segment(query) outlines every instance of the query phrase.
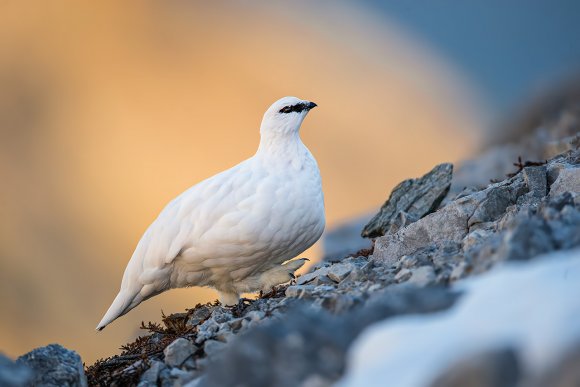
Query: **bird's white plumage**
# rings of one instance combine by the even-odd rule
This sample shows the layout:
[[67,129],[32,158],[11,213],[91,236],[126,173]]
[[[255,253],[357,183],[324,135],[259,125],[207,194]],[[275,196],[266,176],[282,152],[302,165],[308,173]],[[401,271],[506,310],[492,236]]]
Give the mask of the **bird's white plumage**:
[[292,273],[304,263],[301,259],[287,262],[314,244],[322,234],[325,224],[324,206],[320,175],[316,160],[299,138],[299,128],[305,116],[315,104],[292,97],[285,97],[274,103],[266,112],[262,121],[260,147],[255,155],[232,168],[207,179],[188,189],[168,204],[142,236],[125,270],[120,291],[96,329],[101,329],[145,300],[168,289],[192,286],[209,286],[219,291],[221,301],[226,304],[236,303],[240,293],[269,289],[273,286],[288,281]]

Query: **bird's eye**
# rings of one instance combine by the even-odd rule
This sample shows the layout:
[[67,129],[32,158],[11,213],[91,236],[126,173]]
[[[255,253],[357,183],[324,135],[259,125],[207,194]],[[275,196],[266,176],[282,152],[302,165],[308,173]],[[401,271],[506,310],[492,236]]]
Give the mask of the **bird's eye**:
[[307,107],[304,103],[296,103],[298,104],[286,106],[279,110],[279,113],[288,113],[295,112],[299,113],[308,108]]

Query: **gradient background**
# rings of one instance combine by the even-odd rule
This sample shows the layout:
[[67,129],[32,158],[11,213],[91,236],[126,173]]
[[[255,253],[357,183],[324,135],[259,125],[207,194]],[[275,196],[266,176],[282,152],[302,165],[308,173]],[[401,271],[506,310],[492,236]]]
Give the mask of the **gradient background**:
[[[519,105],[553,83],[561,81],[580,68],[580,3],[573,1],[458,2],[332,1],[255,2],[123,1],[0,1],[0,311],[0,350],[13,357],[54,341],[79,352],[87,364],[117,352],[118,347],[137,334],[140,320],[160,320],[160,309],[169,314],[215,298],[214,291],[198,288],[170,291],[145,303],[98,334],[93,329],[116,295],[125,265],[143,231],[168,201],[195,183],[252,155],[256,150],[262,113],[273,101],[288,94],[319,103],[303,124],[302,138],[318,160],[322,172],[329,226],[376,209],[400,180],[426,172],[436,163],[469,157]],[[316,247],[304,256],[318,257]]]

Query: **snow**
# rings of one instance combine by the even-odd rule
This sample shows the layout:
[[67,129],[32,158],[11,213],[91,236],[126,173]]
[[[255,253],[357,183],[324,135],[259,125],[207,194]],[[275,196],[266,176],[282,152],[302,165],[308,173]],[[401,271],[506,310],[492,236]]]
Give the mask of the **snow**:
[[364,331],[351,348],[348,359],[347,371],[344,377],[338,384],[342,386],[379,386],[390,385],[400,387],[426,386],[457,361],[483,351],[511,347],[518,351],[524,371],[533,374],[540,373],[573,345],[580,343],[580,249],[554,253],[530,262],[505,264],[480,277],[457,283],[456,289],[466,292],[451,309],[436,314],[409,316],[391,319],[374,325]]

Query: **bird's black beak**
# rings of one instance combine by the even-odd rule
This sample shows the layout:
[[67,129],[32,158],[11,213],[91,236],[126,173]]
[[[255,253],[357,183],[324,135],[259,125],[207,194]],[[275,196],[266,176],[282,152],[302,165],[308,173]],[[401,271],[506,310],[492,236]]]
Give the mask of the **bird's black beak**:
[[308,102],[307,107],[308,110],[310,110],[317,106],[317,104],[313,102]]

